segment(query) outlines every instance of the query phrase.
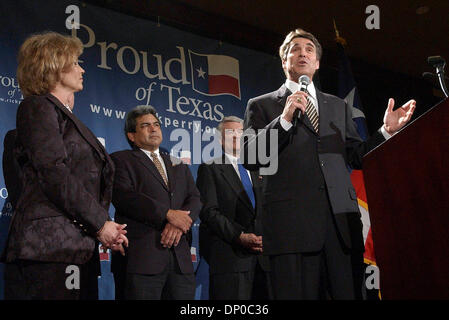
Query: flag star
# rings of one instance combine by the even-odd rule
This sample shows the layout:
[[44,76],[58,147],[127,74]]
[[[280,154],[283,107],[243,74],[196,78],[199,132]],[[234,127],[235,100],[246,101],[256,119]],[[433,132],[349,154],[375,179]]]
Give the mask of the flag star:
[[354,106],[355,92],[356,88],[354,87],[348,94],[345,98],[345,99],[350,107],[352,111],[353,114],[352,115],[353,119],[361,117],[365,118],[365,116],[364,114],[359,108],[355,107]]
[[198,78],[202,78],[205,79],[205,71],[202,70],[202,67],[198,68],[200,69],[196,69],[198,73]]
[[354,102],[355,90],[355,86],[347,95],[345,98],[345,100],[348,102],[346,103],[352,107],[353,107]]

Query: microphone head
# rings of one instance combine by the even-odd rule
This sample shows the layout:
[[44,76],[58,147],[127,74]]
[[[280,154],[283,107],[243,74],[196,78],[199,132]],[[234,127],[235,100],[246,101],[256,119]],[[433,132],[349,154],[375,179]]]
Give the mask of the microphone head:
[[438,76],[436,74],[429,72],[424,72],[422,75],[422,76],[427,83],[432,84],[433,87],[437,88],[437,82]]
[[429,64],[434,67],[440,66],[444,66],[445,64],[445,60],[440,56],[431,56],[427,58],[428,65]]
[[298,83],[303,85],[307,86],[309,85],[311,81],[310,78],[306,75],[301,75],[299,78]]
[[422,72],[422,77],[426,79],[432,79],[432,80],[437,77],[436,75],[430,72],[424,72],[423,74]]
[[[422,77],[427,80],[431,80],[433,81],[437,79],[438,77],[438,75],[430,72],[424,72],[423,74],[422,72]],[[444,76],[445,81],[446,80],[449,80],[449,78],[446,76]]]

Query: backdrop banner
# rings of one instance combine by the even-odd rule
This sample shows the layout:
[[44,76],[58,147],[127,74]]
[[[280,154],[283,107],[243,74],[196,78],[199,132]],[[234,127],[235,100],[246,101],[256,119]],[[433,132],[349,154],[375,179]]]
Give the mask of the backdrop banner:
[[[199,164],[219,155],[220,149],[214,136],[215,128],[223,117],[233,115],[243,118],[247,99],[277,89],[284,80],[279,58],[244,48],[200,36],[158,23],[122,14],[78,1],[47,0],[43,1],[13,0],[1,0],[0,5],[0,89],[0,135],[2,139],[9,130],[14,129],[17,108],[23,98],[16,78],[17,52],[24,39],[31,34],[46,31],[54,31],[79,37],[84,45],[84,52],[80,58],[81,66],[85,69],[84,90],[76,94],[74,112],[94,133],[104,144],[109,153],[129,148],[123,132],[126,112],[138,105],[150,105],[156,108],[162,127],[164,139],[161,146],[173,155],[189,162],[194,178]],[[197,274],[197,284],[196,299],[207,299],[208,265],[201,260],[198,244],[198,228],[200,221],[196,221],[193,228],[192,258]],[[8,230],[9,222],[13,212],[9,203],[3,175],[0,175],[0,249],[3,250]],[[100,299],[114,299],[114,285],[110,267],[110,252],[101,254],[102,275],[99,279],[99,289]],[[3,275],[4,265],[0,265],[0,294],[2,299],[4,288]],[[110,216],[114,216],[115,209],[111,205]],[[3,153],[3,144],[0,144],[0,152]]]

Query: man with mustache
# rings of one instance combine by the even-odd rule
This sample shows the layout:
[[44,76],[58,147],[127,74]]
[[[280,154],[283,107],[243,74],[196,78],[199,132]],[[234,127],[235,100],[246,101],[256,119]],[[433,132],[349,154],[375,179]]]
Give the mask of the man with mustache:
[[200,196],[188,167],[182,163],[172,162],[169,155],[159,151],[162,140],[161,126],[155,109],[150,106],[139,106],[128,112],[125,124],[125,133],[132,150],[126,150],[113,153],[111,157],[116,166],[112,200],[113,204],[116,209],[115,219],[128,225],[130,238],[129,247],[126,253],[125,261],[121,261],[119,255],[115,255],[112,260],[114,275],[124,266],[125,271],[124,300],[193,300],[195,292],[195,280],[189,242],[187,236],[192,224],[198,217],[201,207]]

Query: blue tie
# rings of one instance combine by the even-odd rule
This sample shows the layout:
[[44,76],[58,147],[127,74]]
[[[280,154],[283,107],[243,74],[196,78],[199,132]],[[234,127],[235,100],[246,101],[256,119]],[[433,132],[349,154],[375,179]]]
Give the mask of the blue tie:
[[242,164],[238,163],[238,167],[241,181],[246,192],[252,204],[253,208],[255,208],[255,195],[254,197],[253,187],[249,177],[248,173],[244,167],[243,168]]

